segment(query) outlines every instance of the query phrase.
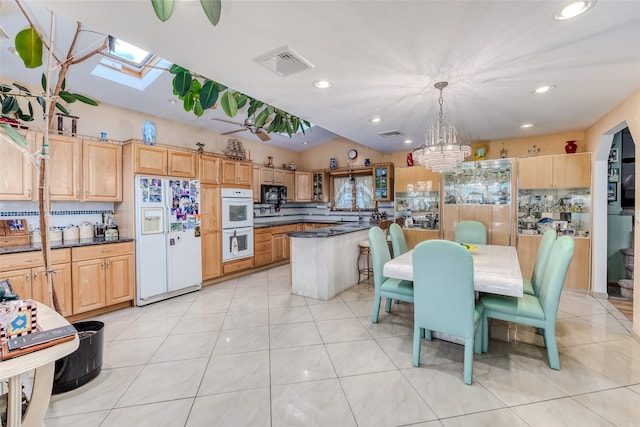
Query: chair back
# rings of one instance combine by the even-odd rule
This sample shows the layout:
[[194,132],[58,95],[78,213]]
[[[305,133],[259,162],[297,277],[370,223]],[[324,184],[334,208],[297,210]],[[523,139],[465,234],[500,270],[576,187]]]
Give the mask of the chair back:
[[408,248],[404,234],[401,227],[396,223],[390,224],[389,233],[391,239],[393,252],[393,256],[396,257],[408,251]]
[[385,233],[379,226],[374,226],[369,229],[368,235],[371,259],[373,268],[374,278],[374,284],[377,291],[386,279],[383,275],[384,264],[391,259],[388,245]]
[[395,223],[399,225],[400,227],[404,227],[405,223],[405,217],[399,217],[395,219]]
[[573,238],[566,236],[562,236],[554,242],[547,265],[543,274],[538,297],[547,320],[555,319],[561,293],[566,276],[574,251],[575,244]]
[[557,238],[557,233],[555,229],[549,228],[545,233],[541,240],[535,262],[531,279],[531,283],[533,287],[535,295],[539,295],[540,285],[544,272],[547,266],[553,245]]
[[414,314],[415,326],[428,325],[428,329],[445,333],[460,337],[474,337],[474,311],[475,303],[473,261],[471,254],[466,248],[454,242],[442,240],[430,240],[418,244],[414,249],[412,256],[414,283]]
[[384,231],[385,235],[388,235],[389,233],[389,228],[393,221],[389,220],[383,220],[379,222],[378,226]]
[[455,242],[460,243],[478,244],[487,245],[487,230],[485,225],[478,221],[469,220],[458,223],[455,229]]

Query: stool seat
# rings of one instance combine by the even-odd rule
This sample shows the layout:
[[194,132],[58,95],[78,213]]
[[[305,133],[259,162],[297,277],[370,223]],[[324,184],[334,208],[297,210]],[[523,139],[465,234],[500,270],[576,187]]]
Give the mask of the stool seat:
[[[359,249],[359,254],[357,259],[358,279],[359,284],[363,279],[363,277],[368,280],[373,273],[373,270],[370,255],[370,248],[369,241],[365,240],[358,243]],[[365,259],[363,263],[365,267],[361,267],[361,259],[364,255]]]

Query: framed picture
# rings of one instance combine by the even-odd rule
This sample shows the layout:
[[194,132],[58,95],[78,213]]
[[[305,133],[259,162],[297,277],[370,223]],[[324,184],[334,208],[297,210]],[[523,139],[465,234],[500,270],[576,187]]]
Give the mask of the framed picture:
[[618,200],[617,199],[617,184],[615,183],[608,183],[607,198],[609,202]]
[[608,182],[613,183],[617,183],[619,180],[619,168],[609,168],[608,173]]
[[608,162],[612,163],[614,162],[618,162],[619,160],[619,153],[618,148],[611,148],[608,159]]

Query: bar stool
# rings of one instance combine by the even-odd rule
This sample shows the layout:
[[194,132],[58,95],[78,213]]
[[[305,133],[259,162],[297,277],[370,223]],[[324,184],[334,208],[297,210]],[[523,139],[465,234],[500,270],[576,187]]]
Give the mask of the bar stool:
[[[366,276],[367,281],[373,273],[372,262],[371,264],[370,248],[369,241],[365,240],[358,243],[359,249],[359,254],[357,259],[358,279],[358,284],[363,280],[362,276]],[[361,259],[364,255],[365,259],[363,268],[361,268]]]

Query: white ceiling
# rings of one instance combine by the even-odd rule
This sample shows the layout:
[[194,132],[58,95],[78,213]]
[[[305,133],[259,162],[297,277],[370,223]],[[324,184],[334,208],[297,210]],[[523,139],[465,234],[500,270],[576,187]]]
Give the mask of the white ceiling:
[[[213,28],[196,0],[178,0],[173,17],[164,24],[156,18],[149,0],[125,1],[36,0],[26,3],[42,32],[49,33],[49,19],[42,5],[56,10],[56,36],[59,55],[65,53],[77,19],[90,29],[123,39],[178,64],[317,124],[321,129],[316,128],[293,140],[273,134],[271,144],[299,151],[334,138],[336,134],[385,153],[408,149],[401,141],[412,138],[414,147],[422,143],[427,125],[437,119],[438,93],[433,84],[444,79],[450,83],[444,91],[444,117],[454,122],[460,134],[471,140],[493,140],[586,129],[640,86],[640,0],[599,0],[589,12],[571,21],[557,22],[551,16],[568,1],[320,1],[223,1],[221,22]],[[214,116],[226,118],[220,111],[209,111],[200,119],[167,102],[172,96],[169,74],[162,77],[143,93],[88,75],[98,58],[72,68],[67,82],[74,90],[106,103],[223,132],[235,126],[211,120]],[[312,63],[314,68],[283,78],[260,66],[253,58],[285,45]],[[0,79],[38,84],[42,70],[27,70],[7,50],[13,41],[0,42]],[[27,25],[12,1],[3,0],[0,9],[0,24],[11,37]],[[543,95],[532,95],[531,90],[542,84],[556,85],[558,89]],[[328,78],[334,86],[324,91],[311,86],[313,81]],[[404,136],[383,139],[376,133],[398,129]],[[368,120],[377,115],[384,120],[374,126]],[[519,129],[524,122],[535,123],[535,128]],[[242,137],[259,139],[244,131]],[[239,114],[234,120],[241,121],[246,117]]]

